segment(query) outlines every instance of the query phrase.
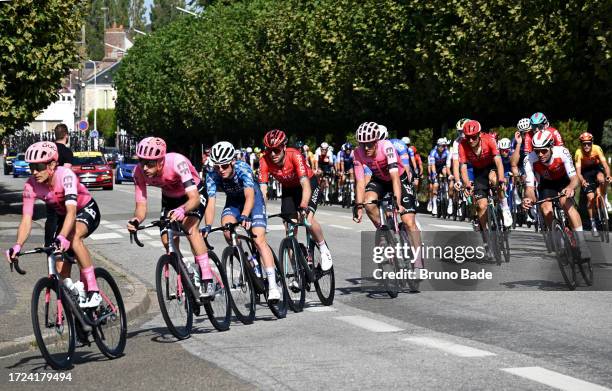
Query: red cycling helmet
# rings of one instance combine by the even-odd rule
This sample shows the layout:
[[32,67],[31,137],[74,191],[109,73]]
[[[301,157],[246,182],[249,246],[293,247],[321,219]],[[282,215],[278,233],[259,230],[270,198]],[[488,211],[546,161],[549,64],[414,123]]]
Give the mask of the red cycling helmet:
[[286,134],[281,130],[275,129],[266,133],[264,137],[264,145],[268,148],[277,148],[286,144],[287,140]]
[[468,137],[471,136],[479,134],[481,131],[481,125],[478,121],[474,120],[470,120],[464,123],[463,129],[464,135]]
[[583,132],[579,137],[580,142],[591,141],[593,140],[593,136],[591,133],[587,132]]

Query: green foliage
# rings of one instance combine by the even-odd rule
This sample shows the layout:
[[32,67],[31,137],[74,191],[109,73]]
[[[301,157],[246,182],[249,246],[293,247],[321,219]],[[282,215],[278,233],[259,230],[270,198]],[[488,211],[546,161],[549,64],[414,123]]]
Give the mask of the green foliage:
[[[523,2],[475,0],[434,0],[426,2],[415,0],[320,0],[316,2],[255,0],[241,1],[196,2],[206,10],[200,17],[176,18],[132,47],[116,77],[118,118],[122,126],[133,133],[169,136],[175,143],[192,143],[199,139],[209,143],[220,138],[258,139],[273,126],[320,140],[329,134],[339,144],[365,120],[375,120],[404,136],[409,129],[427,128],[433,124],[454,123],[461,116],[477,117],[486,128],[492,123],[514,125],[523,114],[543,110],[552,121],[569,116],[599,124],[612,113],[612,83],[610,46],[612,13],[610,2],[586,0],[564,4],[555,1]],[[413,134],[429,150],[435,132]],[[172,1],[155,1],[160,7]]]
[[154,0],[151,9],[150,17],[152,30],[157,30],[165,26],[178,17],[184,17],[182,16],[190,17],[186,15],[181,11],[175,8],[178,6],[184,8],[185,4],[185,0]]
[[[115,138],[117,127],[117,125],[115,109],[98,109],[96,114],[97,124],[97,129],[101,136],[107,140],[107,145],[114,145]],[[94,118],[94,110],[91,110],[88,114],[87,118],[90,125],[93,130]]]
[[82,13],[81,2],[76,0],[49,0],[44,2],[33,0],[15,0],[0,3],[0,134],[15,131],[34,119],[37,112],[42,110],[57,98],[57,92],[61,87],[61,81],[71,67],[75,67],[78,61],[75,43],[77,39]]
[[558,131],[562,134],[565,147],[569,150],[573,157],[574,152],[580,147],[580,143],[579,138],[580,134],[587,131],[588,129],[587,123],[583,121],[570,120],[565,121],[552,123],[551,126],[555,127]]
[[427,129],[415,130],[411,130],[408,135],[411,141],[411,145],[415,146],[422,159],[424,168],[426,168],[427,164],[427,157],[433,145],[433,129],[429,128]]

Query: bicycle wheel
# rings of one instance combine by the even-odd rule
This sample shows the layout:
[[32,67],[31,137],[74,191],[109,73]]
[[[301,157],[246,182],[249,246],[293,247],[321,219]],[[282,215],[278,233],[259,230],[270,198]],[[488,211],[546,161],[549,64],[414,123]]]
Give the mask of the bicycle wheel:
[[597,205],[598,221],[600,224],[600,238],[602,242],[609,243],[610,239],[609,238],[609,225],[607,208],[603,198],[600,194],[597,198]]
[[501,265],[502,259],[499,237],[498,225],[497,221],[498,221],[497,215],[495,211],[495,208],[490,205],[487,208],[487,225],[486,230],[487,244],[491,253],[496,261],[497,265]]
[[[399,232],[400,244],[402,248],[406,248],[405,246],[412,248],[410,236],[406,231],[405,225],[401,224]],[[417,279],[411,279],[413,278],[406,279],[400,279],[400,284],[404,289],[407,285],[411,292],[418,292],[419,290],[420,281]],[[415,268],[415,264],[412,260],[407,262],[403,261],[401,264],[401,269],[409,269],[413,272]],[[421,261],[423,268],[425,267],[423,258],[421,258]]]
[[222,256],[222,263],[225,269],[230,290],[231,302],[234,313],[240,322],[244,324],[250,324],[254,321],[256,308],[256,302],[255,293],[250,276],[246,268],[246,255],[241,247],[228,246],[224,250]]
[[503,216],[501,206],[502,205],[498,205],[498,211],[496,215],[497,221],[496,225],[497,227],[497,235],[499,247],[501,252],[503,256],[503,259],[507,264],[510,260],[509,233],[509,228],[506,228],[503,221]]
[[225,269],[221,262],[213,251],[208,251],[208,256],[211,264],[211,268],[214,278],[214,295],[204,303],[204,307],[207,314],[208,318],[215,329],[219,331],[225,331],[230,328],[231,316],[231,303],[229,286]]
[[302,255],[295,238],[286,238],[281,241],[279,249],[280,261],[282,268],[283,277],[287,291],[284,296],[290,309],[295,312],[301,312],[304,306],[306,294],[305,289],[305,268],[300,259]]
[[321,265],[321,256],[319,247],[312,238],[309,242],[309,251],[312,256],[313,262],[314,283],[318,298],[323,305],[328,306],[332,305],[333,303],[335,292],[335,280],[334,269],[333,265],[328,271],[323,271]]
[[[376,230],[376,242],[378,246],[391,247],[395,247],[396,242],[389,230]],[[399,281],[396,279],[385,278],[383,277],[384,289],[391,298],[397,298],[399,291]],[[383,276],[389,273],[396,271],[396,265],[397,263],[395,258],[387,259],[378,264]]]
[[67,299],[62,295],[60,301],[57,290],[57,282],[49,278],[42,278],[34,285],[31,304],[31,314],[33,329],[37,344],[45,360],[53,369],[64,370],[72,367],[72,359],[75,349],[76,340],[74,319],[68,308],[63,301]]
[[121,293],[115,281],[109,272],[99,267],[95,269],[96,282],[103,300],[102,304],[98,307],[88,312],[88,316],[94,314],[93,318],[99,323],[97,327],[94,327],[92,333],[96,344],[102,353],[107,357],[111,359],[116,358],[122,355],[126,344],[127,334],[127,321],[124,304],[122,298]]
[[[276,284],[277,288],[281,294],[281,299],[276,303],[268,303],[269,308],[276,318],[281,319],[286,317],[287,311],[287,289],[285,285],[285,280],[283,277],[282,266],[272,248],[268,245],[272,254],[274,259],[276,278]],[[267,288],[266,290],[266,303],[267,301]],[[266,279],[266,286],[268,285],[268,281]]]
[[171,334],[180,340],[189,338],[192,329],[193,321],[193,299],[185,281],[178,269],[177,261],[178,259],[176,255],[166,255],[161,256],[158,261],[156,269],[156,288],[157,296],[161,312],[165,322]]
[[558,221],[554,219],[552,233],[555,253],[562,277],[570,290],[575,290],[576,286],[576,273],[570,241],[564,229]]

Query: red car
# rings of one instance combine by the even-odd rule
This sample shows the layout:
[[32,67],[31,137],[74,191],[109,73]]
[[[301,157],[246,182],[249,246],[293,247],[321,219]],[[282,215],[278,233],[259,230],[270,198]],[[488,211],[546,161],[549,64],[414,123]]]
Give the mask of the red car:
[[81,183],[88,187],[101,187],[105,190],[113,190],[113,170],[100,152],[75,152],[73,158],[72,165],[72,169],[79,178]]

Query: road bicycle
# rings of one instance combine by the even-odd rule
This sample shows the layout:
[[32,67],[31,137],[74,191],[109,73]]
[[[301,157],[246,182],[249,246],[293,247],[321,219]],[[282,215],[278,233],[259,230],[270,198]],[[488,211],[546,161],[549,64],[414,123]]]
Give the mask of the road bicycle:
[[340,191],[342,195],[342,200],[341,204],[343,208],[349,208],[353,205],[354,199],[354,181],[350,177],[349,171],[344,173],[345,179],[342,187]]
[[[599,231],[599,237],[602,242],[610,243],[609,222],[607,207],[605,200],[608,194],[601,195],[598,190],[595,198],[596,212],[595,220]],[[606,181],[606,189],[608,185]]]
[[[323,271],[321,265],[320,249],[310,232],[310,225],[307,219],[293,220],[290,215],[280,214],[269,215],[269,218],[281,218],[286,225],[286,236],[281,242],[279,248],[279,254],[286,286],[288,290],[287,303],[293,312],[302,312],[305,302],[306,292],[311,290],[311,284],[314,284],[317,295],[323,305],[328,306],[333,304],[335,292],[335,278],[333,265],[328,271]],[[305,227],[305,242],[299,242],[297,234],[299,227]]]
[[546,226],[546,229],[549,234],[550,245],[555,254],[563,279],[570,290],[575,290],[577,285],[576,276],[578,268],[586,284],[590,286],[593,281],[593,270],[591,260],[581,261],[580,251],[576,234],[569,225],[569,221],[563,208],[560,204],[560,198],[565,196],[562,192],[557,196],[545,199],[535,202],[538,206],[545,202],[553,202],[553,219],[550,227]]
[[449,201],[448,194],[448,178],[444,175],[440,173],[438,176],[438,188],[436,196],[437,200],[437,216],[435,217],[442,218],[447,218],[448,214],[447,209]]
[[[33,289],[31,305],[31,319],[37,344],[46,362],[54,369],[63,370],[71,368],[77,339],[84,345],[90,345],[89,335],[93,336],[94,341],[102,353],[111,360],[123,355],[127,337],[127,321],[124,304],[119,288],[110,273],[103,268],[97,267],[94,271],[102,302],[97,308],[79,308],[79,294],[74,294],[64,283],[56,268],[56,261],[76,263],[75,259],[66,253],[58,253],[54,245],[21,252],[16,255],[47,254],[48,275],[38,280]],[[27,272],[20,268],[19,260],[11,262],[11,270],[15,269],[18,273],[23,275]]]
[[[203,306],[210,322],[217,331],[226,331],[230,328],[231,312],[230,296],[225,268],[213,251],[209,248],[208,255],[211,265],[214,291],[210,297],[200,299],[199,286],[199,273],[194,273],[191,263],[184,258],[179,248],[175,246],[175,240],[189,234],[185,227],[178,221],[172,221],[166,218],[162,218],[147,225],[138,226],[136,232],[130,232],[130,242],[134,241],[140,247],[144,246],[138,239],[137,231],[155,227],[166,231],[168,236],[168,251],[160,257],[157,263],[155,274],[157,298],[163,318],[171,334],[179,340],[190,338],[193,325],[193,315],[199,316],[201,307]],[[196,263],[195,267],[199,267]]]
[[483,232],[485,234],[486,242],[496,261],[497,265],[501,265],[503,255],[503,259],[506,263],[510,261],[509,230],[504,224],[501,204],[499,202],[497,192],[493,189],[489,189],[489,193],[487,199],[487,225]]
[[[385,195],[382,200],[375,200],[356,204],[353,210],[353,216],[357,217],[357,208],[364,207],[367,205],[377,205],[381,223],[376,230],[375,237],[375,245],[378,247],[390,247],[395,248],[399,242],[401,248],[413,248],[411,244],[410,238],[397,210],[395,199],[391,193]],[[378,264],[378,268],[381,276],[388,275],[387,273],[396,273],[396,277],[400,273],[408,272],[410,277],[414,277],[415,267],[414,259],[406,259],[399,257],[395,252],[392,256],[387,258]],[[382,278],[385,290],[391,298],[396,298],[401,290],[408,288],[413,292],[418,291],[418,281],[414,278]]]
[[229,285],[229,291],[231,298],[231,305],[235,315],[244,324],[250,324],[255,320],[256,306],[260,301],[260,295],[264,296],[269,308],[276,318],[281,319],[286,317],[287,309],[286,299],[287,293],[281,265],[272,249],[269,245],[275,264],[277,288],[281,294],[281,298],[276,302],[268,302],[268,282],[262,269],[261,257],[254,241],[255,236],[251,230],[247,230],[247,235],[239,234],[236,229],[242,224],[237,222],[228,223],[210,230],[210,233],[220,231],[229,232],[232,241],[224,250],[222,254],[222,264],[227,273]]

